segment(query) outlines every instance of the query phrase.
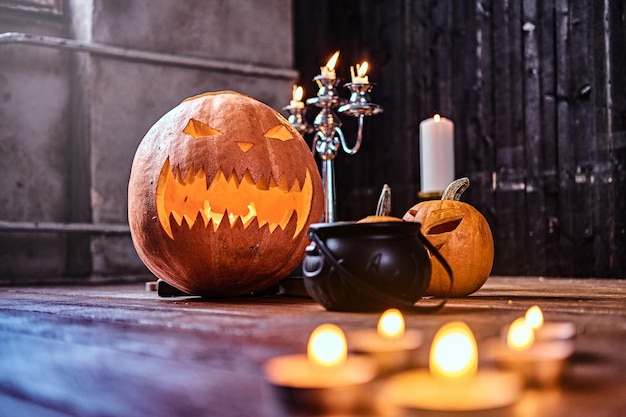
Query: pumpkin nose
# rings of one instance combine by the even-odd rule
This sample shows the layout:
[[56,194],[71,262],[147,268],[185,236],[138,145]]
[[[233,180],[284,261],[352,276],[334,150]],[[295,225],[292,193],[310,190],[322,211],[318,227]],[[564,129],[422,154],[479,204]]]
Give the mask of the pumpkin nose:
[[236,141],[236,143],[241,150],[244,153],[250,150],[254,145],[254,143],[241,141]]

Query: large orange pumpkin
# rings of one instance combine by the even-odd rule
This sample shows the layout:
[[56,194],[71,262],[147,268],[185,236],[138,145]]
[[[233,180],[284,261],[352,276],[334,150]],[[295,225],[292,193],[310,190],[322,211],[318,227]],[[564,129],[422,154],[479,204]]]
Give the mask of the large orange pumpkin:
[[421,230],[426,237],[439,251],[451,267],[455,279],[451,289],[448,274],[439,261],[431,256],[432,269],[430,284],[424,294],[441,297],[456,297],[468,295],[478,290],[487,280],[492,268],[494,257],[494,244],[490,227],[484,216],[474,207],[459,200],[462,193],[469,185],[469,181],[466,177],[455,181],[448,187],[441,200],[432,200],[420,202],[407,211],[402,220],[421,223]]
[[320,175],[310,149],[297,131],[278,113],[268,106],[247,96],[233,92],[215,92],[189,98],[163,116],[147,133],[136,151],[130,175],[128,195],[129,222],[133,243],[142,261],[159,278],[188,293],[207,296],[241,295],[267,288],[286,276],[301,263],[308,240],[307,231],[310,224],[321,220],[323,209],[323,190]]

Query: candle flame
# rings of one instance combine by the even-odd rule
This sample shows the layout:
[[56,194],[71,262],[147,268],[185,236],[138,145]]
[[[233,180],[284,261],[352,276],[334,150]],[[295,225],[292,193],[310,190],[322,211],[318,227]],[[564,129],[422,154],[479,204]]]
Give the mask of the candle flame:
[[440,122],[441,116],[439,114],[435,114],[433,118],[435,122]]
[[434,338],[430,353],[430,371],[434,375],[451,379],[455,379],[469,377],[476,374],[478,366],[477,344],[473,334],[468,326],[462,322],[450,322],[439,329]]
[[324,367],[333,367],[342,364],[347,359],[347,344],[344,332],[338,326],[331,324],[322,324],[313,331],[309,339],[307,352],[309,361],[316,365],[320,365]]
[[534,329],[528,325],[524,318],[517,318],[510,326],[507,335],[507,345],[512,349],[518,351],[524,350],[530,347],[534,341]]
[[405,331],[405,323],[404,318],[401,312],[397,309],[387,309],[381,316],[378,322],[377,330],[379,335],[385,338],[394,339],[399,338],[403,336]]
[[340,50],[336,51],[328,61],[326,65],[326,68],[330,70],[332,70],[334,69],[339,56]]
[[295,101],[301,101],[303,97],[304,92],[303,91],[303,87],[294,85],[293,88],[292,95],[292,99]]
[[360,77],[364,77],[366,74],[368,70],[368,63],[369,62],[365,61],[360,65],[358,64],[356,65],[357,71],[357,76]]
[[542,311],[540,307],[535,305],[529,308],[526,312],[524,320],[525,320],[526,324],[534,330],[541,328],[543,326],[544,320]]

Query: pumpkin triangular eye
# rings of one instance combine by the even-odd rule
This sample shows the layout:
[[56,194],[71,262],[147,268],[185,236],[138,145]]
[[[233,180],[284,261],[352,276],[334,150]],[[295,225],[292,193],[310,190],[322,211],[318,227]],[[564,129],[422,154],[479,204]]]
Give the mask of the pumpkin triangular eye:
[[277,125],[268,130],[264,135],[264,137],[278,139],[282,141],[285,141],[293,139],[293,135],[286,126],[282,125]]
[[183,130],[183,132],[195,138],[219,135],[221,132],[198,120],[191,118]]

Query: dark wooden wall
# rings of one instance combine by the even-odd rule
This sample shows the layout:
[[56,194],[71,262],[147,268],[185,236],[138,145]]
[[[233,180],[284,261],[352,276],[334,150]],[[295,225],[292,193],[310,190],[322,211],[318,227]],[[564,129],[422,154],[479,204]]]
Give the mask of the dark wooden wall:
[[[341,220],[355,219],[371,213],[382,185],[387,182],[392,188],[394,215],[400,216],[416,201],[419,188],[418,122],[438,112],[455,121],[456,177],[468,176],[472,183],[464,199],[481,210],[492,227],[496,248],[493,274],[520,275],[626,277],[626,0],[508,0],[428,0],[321,0],[313,2],[295,0],[294,4],[295,61],[309,98],[317,92],[311,79],[336,49],[342,50],[338,65],[339,76],[348,78],[349,66],[366,58],[371,63],[370,80],[378,84],[371,98],[384,107],[385,113],[367,121],[364,145],[356,156],[339,155],[336,160],[338,216]],[[355,138],[352,119],[344,123],[349,138]]]

